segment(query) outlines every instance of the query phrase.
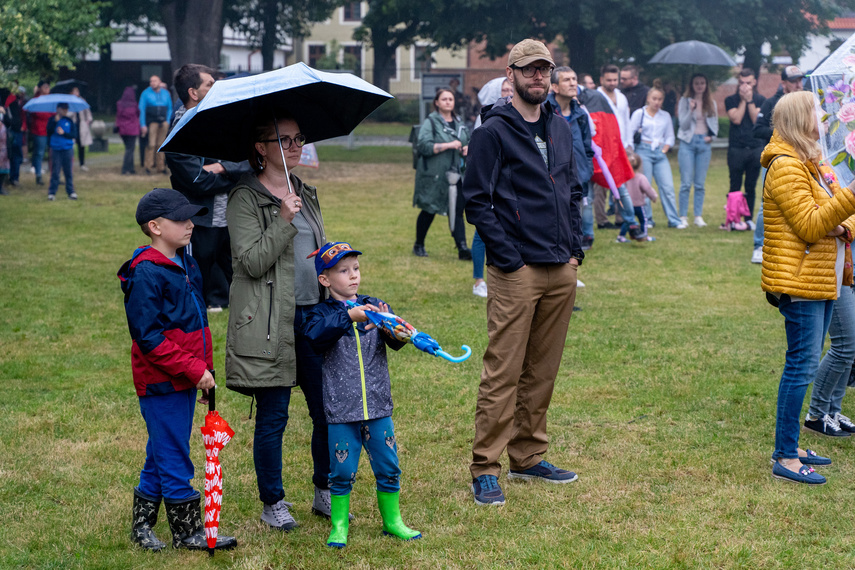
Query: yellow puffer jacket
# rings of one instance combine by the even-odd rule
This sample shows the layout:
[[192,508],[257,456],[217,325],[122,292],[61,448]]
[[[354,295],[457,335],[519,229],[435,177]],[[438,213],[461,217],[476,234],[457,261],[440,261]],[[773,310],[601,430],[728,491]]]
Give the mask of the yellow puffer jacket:
[[855,225],[855,220],[850,218],[855,212],[855,195],[837,184],[836,179],[829,185],[835,195],[830,197],[817,178],[832,171],[825,166],[820,173],[812,162],[802,163],[792,146],[784,141],[776,131],[762,153],[761,164],[768,169],[763,192],[764,235],[762,274],[762,290],[769,292],[816,300],[832,300],[837,298],[837,280],[835,270],[837,251],[836,239],[826,235],[841,223],[847,230],[841,238],[851,243]]

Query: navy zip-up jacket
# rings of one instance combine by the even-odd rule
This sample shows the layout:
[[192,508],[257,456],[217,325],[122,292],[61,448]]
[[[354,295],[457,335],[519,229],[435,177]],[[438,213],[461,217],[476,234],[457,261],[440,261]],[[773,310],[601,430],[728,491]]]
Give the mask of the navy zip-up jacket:
[[588,115],[576,99],[570,99],[570,116],[564,116],[552,91],[547,100],[553,105],[554,111],[558,116],[566,120],[571,127],[573,138],[574,161],[578,183],[584,187],[590,180],[593,174],[593,161],[595,154],[591,145],[591,133]]
[[506,273],[515,271],[527,264],[563,264],[575,257],[581,263],[584,256],[581,246],[581,207],[582,191],[575,172],[572,131],[566,120],[556,117],[552,104],[545,102],[540,111],[545,114],[549,167],[545,163],[527,124],[515,108],[501,99],[494,106],[482,112],[482,126],[474,131],[469,146],[467,173],[463,183],[463,193],[467,218],[477,229],[486,246],[486,261]]
[[122,288],[129,329],[132,340],[132,367],[134,384],[138,396],[160,395],[193,388],[207,369],[213,369],[211,334],[208,325],[205,305],[202,299],[202,277],[195,260],[180,249],[186,271],[149,245],[137,249],[130,260],[124,263],[118,273]]

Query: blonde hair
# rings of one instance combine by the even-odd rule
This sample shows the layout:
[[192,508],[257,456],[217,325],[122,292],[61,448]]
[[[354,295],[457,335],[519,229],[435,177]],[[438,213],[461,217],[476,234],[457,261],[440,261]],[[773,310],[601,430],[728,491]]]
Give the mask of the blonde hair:
[[811,91],[801,91],[786,94],[779,100],[774,109],[772,119],[774,129],[784,141],[793,146],[800,160],[804,162],[821,159],[821,149],[816,139],[817,118],[815,97]]

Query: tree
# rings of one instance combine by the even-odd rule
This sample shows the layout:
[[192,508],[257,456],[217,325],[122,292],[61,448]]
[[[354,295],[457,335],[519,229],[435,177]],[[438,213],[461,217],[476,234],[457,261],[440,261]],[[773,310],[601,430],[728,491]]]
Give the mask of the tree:
[[94,49],[113,38],[113,31],[98,25],[100,3],[87,0],[6,0],[0,11],[0,76],[12,73],[18,74],[33,73],[46,76],[62,67],[74,68],[75,62],[87,51]]
[[234,29],[247,35],[253,47],[260,48],[264,70],[272,70],[274,55],[277,46],[283,44],[290,38],[305,38],[309,33],[309,28],[312,23],[322,21],[328,18],[336,7],[342,4],[342,0],[226,0],[224,11],[225,22]]
[[166,29],[173,69],[177,69],[186,63],[198,63],[215,68],[219,66],[223,37],[223,0],[159,0],[161,21]]

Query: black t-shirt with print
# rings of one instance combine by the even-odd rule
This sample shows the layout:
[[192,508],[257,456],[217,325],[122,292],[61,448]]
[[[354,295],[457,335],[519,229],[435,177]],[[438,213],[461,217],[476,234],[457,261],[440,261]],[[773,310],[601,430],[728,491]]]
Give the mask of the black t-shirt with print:
[[541,110],[540,117],[537,122],[531,122],[525,121],[534,138],[537,146],[540,151],[545,163],[548,165],[548,153],[546,143],[547,138],[546,131],[546,120],[545,111]]

